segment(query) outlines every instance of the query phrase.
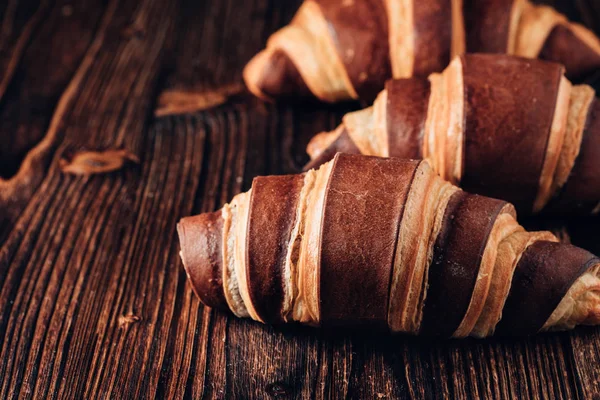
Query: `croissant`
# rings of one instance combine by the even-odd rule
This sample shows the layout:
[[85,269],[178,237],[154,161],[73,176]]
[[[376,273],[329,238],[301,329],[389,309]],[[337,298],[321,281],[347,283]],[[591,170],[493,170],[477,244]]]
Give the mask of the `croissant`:
[[256,177],[250,191],[237,195],[219,211],[181,219],[178,227],[182,260],[194,291],[206,305],[265,323],[297,322],[315,326],[368,326],[393,332],[450,337],[533,334],[540,331],[570,329],[579,324],[600,324],[600,259],[580,248],[561,243],[549,232],[527,232],[517,223],[513,206],[506,202],[468,193],[441,179],[425,161],[340,154],[316,170],[297,175]]
[[503,55],[478,54],[458,56],[442,73],[432,74],[429,79],[413,78],[389,81],[371,107],[345,115],[342,123],[336,130],[315,135],[306,149],[312,159],[307,167],[314,167],[332,158],[336,151],[416,159],[426,158],[443,178],[471,192],[506,200],[516,205],[518,210],[527,213],[542,211],[592,213],[600,212],[600,105],[592,88],[586,85],[572,85],[563,75],[564,69],[560,64]]
[[572,22],[549,6],[534,5],[524,0],[306,0],[297,12],[291,23],[275,33],[268,40],[266,49],[260,52],[249,62],[244,71],[244,78],[249,90],[257,96],[269,100],[281,97],[315,97],[327,103],[359,98],[370,102],[383,87],[386,79],[428,75],[444,69],[453,57],[465,53],[504,53],[531,58],[540,58],[565,64],[570,79],[581,79],[600,68],[600,41],[593,33],[582,26]]

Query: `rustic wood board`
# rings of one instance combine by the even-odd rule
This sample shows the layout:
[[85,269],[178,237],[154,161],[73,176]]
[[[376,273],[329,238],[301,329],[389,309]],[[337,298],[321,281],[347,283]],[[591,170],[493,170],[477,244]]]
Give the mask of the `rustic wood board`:
[[[376,336],[365,333],[333,333],[298,327],[268,327],[208,310],[193,295],[179,261],[175,225],[184,215],[217,209],[237,192],[248,188],[255,175],[295,172],[306,160],[303,150],[312,133],[334,127],[343,113],[355,105],[328,107],[316,105],[268,105],[250,97],[242,88],[241,71],[245,62],[264,45],[267,35],[290,20],[300,1],[94,0],[8,0],[0,4],[0,292],[0,398],[242,398],[600,398],[600,329],[582,328],[569,333],[540,335],[534,338],[449,341],[435,341],[399,336]],[[82,151],[101,151],[122,149],[135,160],[116,172],[85,177],[61,173],[60,165]],[[576,242],[599,251],[598,220],[527,222],[564,230]],[[569,15],[600,31],[600,6],[593,0],[565,1],[557,6]],[[179,116],[161,116],[176,111]]]

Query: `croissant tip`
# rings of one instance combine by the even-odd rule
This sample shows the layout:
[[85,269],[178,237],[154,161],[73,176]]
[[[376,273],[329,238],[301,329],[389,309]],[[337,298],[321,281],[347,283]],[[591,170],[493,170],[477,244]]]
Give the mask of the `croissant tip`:
[[265,49],[254,56],[245,66],[243,72],[243,78],[249,91],[254,95],[259,98],[266,101],[273,101],[273,99],[265,94],[261,88],[261,82],[267,68],[269,55]]
[[267,48],[259,53],[249,61],[243,71],[244,79],[248,88],[253,94],[262,99],[268,101],[273,101],[280,98],[289,100],[302,99],[314,99],[314,95],[308,87],[293,60],[282,49],[271,49]]
[[184,269],[194,292],[206,305],[214,308],[227,309],[222,286],[222,260],[221,235],[223,227],[221,213],[218,211],[181,219],[177,225],[177,230],[180,243],[180,255]]

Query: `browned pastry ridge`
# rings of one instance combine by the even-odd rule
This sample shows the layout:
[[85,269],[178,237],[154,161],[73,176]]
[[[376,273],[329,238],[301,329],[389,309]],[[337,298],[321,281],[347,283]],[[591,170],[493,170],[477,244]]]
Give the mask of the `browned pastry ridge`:
[[264,50],[260,52],[249,62],[244,71],[244,78],[250,91],[259,97],[269,100],[284,97],[315,97],[322,101],[333,102],[358,98],[371,102],[389,78],[425,77],[446,67],[453,57],[465,53],[503,53],[530,58],[540,58],[561,63],[566,66],[567,76],[572,80],[581,80],[600,68],[600,41],[593,33],[582,26],[572,22],[549,6],[531,4],[526,0],[305,0],[290,24],[271,35]]
[[341,154],[318,169],[297,175],[256,177],[250,191],[236,196],[219,211],[181,219],[178,228],[182,259],[193,289],[205,304],[265,323],[297,322],[317,326],[371,326],[395,332],[451,337],[533,334],[540,331],[570,329],[578,324],[600,324],[600,259],[580,248],[561,243],[550,232],[527,232],[517,223],[513,206],[506,202],[468,193],[441,179],[425,161]]
[[506,200],[514,204],[520,212],[529,213],[543,210],[556,212],[597,213],[600,209],[600,105],[592,88],[586,85],[573,85],[563,76],[564,68],[558,63],[503,55],[470,54],[456,57],[442,73],[432,74],[429,79],[415,78],[390,80],[371,107],[345,115],[342,123],[335,131],[317,134],[310,142],[307,150],[312,160],[306,168],[311,168],[331,159],[336,152],[357,153],[380,156],[429,160],[433,168],[445,179],[471,192]]

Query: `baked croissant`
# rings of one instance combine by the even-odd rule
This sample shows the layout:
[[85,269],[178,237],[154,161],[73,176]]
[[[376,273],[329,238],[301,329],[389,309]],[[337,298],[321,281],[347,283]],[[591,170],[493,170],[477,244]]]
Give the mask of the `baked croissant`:
[[270,36],[265,50],[259,53],[249,62],[244,71],[244,78],[250,91],[263,99],[273,99],[281,97],[315,97],[327,103],[359,98],[371,102],[387,79],[429,75],[446,67],[452,58],[465,52],[503,53],[532,58],[541,58],[565,64],[568,78],[579,79],[600,68],[600,41],[593,33],[582,26],[572,22],[549,6],[534,5],[524,0],[305,0],[290,24]]
[[565,212],[591,213],[600,211],[600,105],[592,88],[586,85],[572,85],[563,75],[564,70],[561,64],[502,55],[479,54],[458,56],[441,74],[432,74],[428,79],[414,78],[389,81],[372,107],[344,115],[343,122],[335,131],[318,134],[310,142],[307,150],[312,159],[309,168],[331,159],[336,152],[343,152],[417,159],[426,158],[443,178],[472,192],[509,201],[516,205],[518,210],[528,213],[544,209]]
[[219,211],[181,219],[178,228],[182,259],[194,291],[206,305],[266,323],[297,322],[316,326],[367,325],[395,332],[453,337],[533,334],[540,331],[570,329],[579,324],[600,324],[600,260],[585,250],[560,242],[550,232],[527,232],[517,223],[513,206],[506,202],[467,193],[440,178],[425,161],[339,154],[318,169],[297,175],[256,177],[250,191],[238,195]]

